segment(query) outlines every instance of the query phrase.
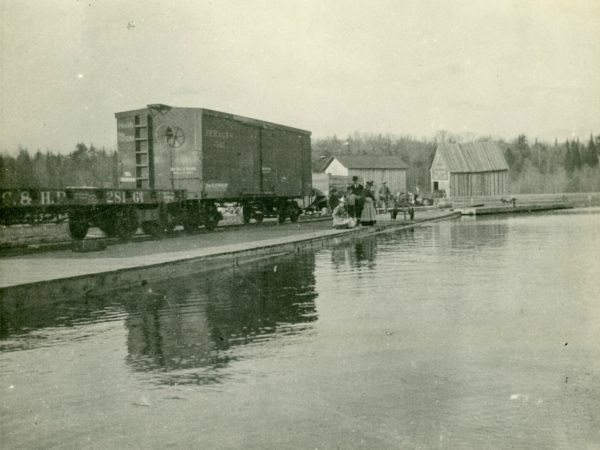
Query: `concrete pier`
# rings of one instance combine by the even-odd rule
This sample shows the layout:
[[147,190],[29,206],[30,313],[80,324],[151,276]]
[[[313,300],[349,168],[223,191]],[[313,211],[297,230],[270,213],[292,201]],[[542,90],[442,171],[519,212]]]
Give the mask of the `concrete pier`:
[[416,227],[428,222],[459,217],[461,212],[432,210],[420,213],[413,221],[391,220],[381,216],[375,226],[341,230],[331,228],[331,222],[323,222],[288,224],[270,227],[241,229],[235,232],[216,232],[198,236],[194,235],[162,240],[114,245],[101,252],[85,253],[75,253],[71,251],[60,251],[33,255],[17,256],[0,259],[0,295],[5,304],[11,299],[23,303],[57,299],[70,295],[86,295],[99,293],[159,279],[168,279],[188,274],[233,267],[258,260],[320,247],[350,239],[406,228]]

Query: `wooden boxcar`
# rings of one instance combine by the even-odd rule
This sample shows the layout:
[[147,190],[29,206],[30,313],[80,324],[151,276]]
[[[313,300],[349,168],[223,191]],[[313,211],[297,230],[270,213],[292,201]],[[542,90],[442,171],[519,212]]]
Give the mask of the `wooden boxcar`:
[[295,221],[300,211],[293,200],[311,194],[311,152],[309,131],[226,113],[200,108],[184,108],[155,104],[142,109],[116,113],[117,120],[120,187],[127,189],[137,188],[181,190],[186,191],[187,209],[199,211],[198,223],[206,222],[206,210],[214,211],[214,202],[239,202],[243,207],[245,223],[253,217],[259,221],[266,215],[276,215],[282,220],[288,217]]
[[311,194],[311,151],[309,131],[201,108],[181,108],[155,104],[141,109],[116,113],[118,138],[119,186],[112,189],[100,189],[93,187],[79,187],[56,190],[26,188],[0,191],[0,222],[7,224],[39,221],[39,217],[68,215],[72,236],[77,239],[85,237],[89,226],[98,226],[109,236],[129,237],[140,225],[148,233],[160,233],[180,225],[191,232],[202,225],[212,230],[222,217],[218,209],[219,203],[236,202],[243,207],[243,219],[247,224],[252,218],[260,222],[266,216],[276,216],[281,223],[287,218],[295,222],[301,212],[297,200]]

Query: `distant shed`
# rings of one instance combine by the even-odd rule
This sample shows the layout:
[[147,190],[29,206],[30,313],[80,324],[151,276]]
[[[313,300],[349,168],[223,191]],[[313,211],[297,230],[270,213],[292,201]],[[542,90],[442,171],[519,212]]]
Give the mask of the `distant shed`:
[[336,179],[338,180],[347,177],[349,185],[352,176],[358,176],[361,183],[365,183],[373,180],[376,190],[385,180],[392,193],[402,192],[406,192],[406,174],[407,166],[399,157],[374,155],[372,156],[340,156],[330,157],[320,161],[315,168],[313,167],[314,172],[322,172],[330,175],[330,180]]
[[432,191],[444,191],[448,197],[474,196],[488,196],[505,195],[509,193],[509,169],[500,147],[494,142],[474,142],[463,144],[442,144],[438,147],[430,170],[431,174]]

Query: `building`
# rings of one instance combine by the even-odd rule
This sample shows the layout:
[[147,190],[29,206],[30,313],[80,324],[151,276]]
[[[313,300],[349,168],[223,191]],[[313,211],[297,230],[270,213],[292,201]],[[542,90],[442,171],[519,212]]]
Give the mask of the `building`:
[[330,186],[341,184],[339,180],[344,180],[344,184],[350,184],[352,177],[357,175],[362,185],[368,181],[373,181],[376,189],[376,191],[385,180],[392,193],[406,192],[406,174],[407,166],[399,157],[391,156],[334,156],[322,159],[313,166],[313,184],[316,177],[318,180],[319,174],[328,174]]
[[505,195],[509,193],[509,168],[501,150],[497,143],[488,141],[462,144],[448,143],[438,146],[430,171],[432,192],[443,191],[447,197],[478,196],[488,196]]

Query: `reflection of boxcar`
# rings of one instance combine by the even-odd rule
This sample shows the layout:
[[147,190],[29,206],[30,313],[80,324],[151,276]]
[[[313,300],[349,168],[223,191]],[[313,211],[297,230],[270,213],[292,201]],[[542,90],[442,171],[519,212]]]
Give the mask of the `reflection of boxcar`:
[[293,207],[292,199],[309,195],[311,187],[310,152],[310,132],[276,124],[200,108],[180,108],[163,105],[150,105],[145,109],[116,113],[118,134],[118,150],[120,161],[120,187],[124,189],[154,189],[185,190],[187,200],[200,200],[204,203],[212,201],[234,201],[242,203],[246,208],[245,218],[247,222],[252,215],[260,220],[264,213],[276,213],[285,219],[286,214],[295,220],[298,212]]

